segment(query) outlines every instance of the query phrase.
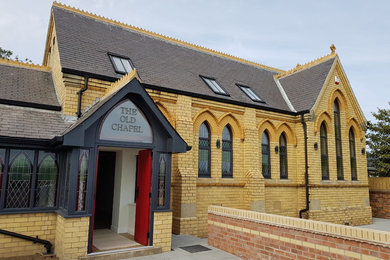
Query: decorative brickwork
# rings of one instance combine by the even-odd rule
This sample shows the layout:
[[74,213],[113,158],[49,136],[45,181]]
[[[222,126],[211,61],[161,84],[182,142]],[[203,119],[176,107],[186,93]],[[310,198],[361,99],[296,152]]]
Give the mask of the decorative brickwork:
[[384,218],[390,219],[390,177],[385,177],[379,178],[373,177],[369,178],[370,194],[370,204],[372,209],[372,213],[373,217]]
[[171,211],[169,212],[154,212],[154,217],[153,238],[153,246],[157,247],[161,247],[163,252],[167,252],[171,250],[172,228],[172,213]]
[[209,231],[209,244],[216,247],[245,259],[349,259],[390,259],[390,233],[328,223],[267,214],[250,211],[240,210],[222,207],[210,206],[209,211],[208,227]]

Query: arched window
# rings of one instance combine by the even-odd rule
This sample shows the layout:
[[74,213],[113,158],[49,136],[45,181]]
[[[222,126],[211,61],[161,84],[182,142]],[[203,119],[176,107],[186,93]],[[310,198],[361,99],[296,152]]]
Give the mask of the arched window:
[[76,211],[84,211],[85,209],[86,192],[87,188],[88,167],[88,158],[89,154],[88,150],[81,150],[80,153],[79,162],[78,179],[77,184]]
[[280,167],[280,179],[288,179],[288,170],[287,151],[287,145],[286,138],[284,133],[282,133],[279,139],[279,149]]
[[2,186],[4,173],[4,169],[5,149],[0,149],[0,199],[1,201]]
[[349,132],[349,141],[350,157],[351,175],[351,179],[353,180],[357,180],[357,170],[356,161],[355,142],[355,138],[354,133],[352,127]]
[[166,163],[165,158],[163,154],[160,154],[160,162],[158,180],[158,206],[161,207],[165,206],[165,202],[166,176],[166,171],[167,171],[166,167]]
[[232,138],[232,134],[229,125],[228,125],[224,127],[222,134],[222,177],[233,177],[233,153]]
[[198,177],[209,177],[211,176],[210,167],[210,159],[211,155],[210,142],[210,131],[208,126],[206,122],[203,122],[199,129],[199,136],[198,167]]
[[263,177],[269,179],[271,178],[270,159],[270,147],[269,136],[267,132],[268,131],[264,131],[262,135],[262,171]]
[[7,191],[6,200],[6,208],[28,208],[30,199],[30,190],[32,173],[33,169],[31,161],[28,158],[25,153],[22,152],[16,157],[10,165],[8,175]]
[[338,180],[342,180],[344,179],[343,168],[342,147],[341,133],[340,112],[338,100],[336,99],[334,103],[334,108],[333,106],[334,112],[334,118],[335,136],[336,156],[337,174],[337,178]]
[[38,168],[36,187],[35,196],[35,207],[54,207],[56,202],[56,192],[58,172],[58,168],[56,163],[54,159],[51,155],[47,155],[41,162]]
[[329,180],[329,171],[328,152],[328,148],[327,131],[325,123],[322,123],[320,129],[320,139],[321,159],[321,164],[322,180]]

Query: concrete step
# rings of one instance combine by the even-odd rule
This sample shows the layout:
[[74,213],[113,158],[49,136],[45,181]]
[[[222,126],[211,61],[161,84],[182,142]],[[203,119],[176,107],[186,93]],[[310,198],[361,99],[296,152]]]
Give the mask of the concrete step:
[[58,260],[58,259],[54,254],[50,255],[39,254],[35,254],[35,255],[22,256],[8,257],[4,257],[4,258],[0,256],[0,259],[3,260]]
[[134,257],[151,255],[156,254],[162,253],[162,248],[160,247],[137,247],[139,248],[134,248],[115,250],[108,251],[95,253],[90,254],[84,257],[81,257],[78,259],[83,260],[102,260],[102,259],[106,260],[110,260],[125,259]]

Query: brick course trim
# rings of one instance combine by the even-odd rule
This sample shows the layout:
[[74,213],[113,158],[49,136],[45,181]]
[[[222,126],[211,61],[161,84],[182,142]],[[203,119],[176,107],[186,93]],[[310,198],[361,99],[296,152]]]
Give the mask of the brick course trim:
[[270,259],[305,259],[390,259],[390,233],[386,232],[369,230],[359,228],[321,222],[280,216],[250,211],[219,207],[210,205],[208,218],[209,236],[209,244],[229,252],[245,259],[263,259],[268,257]]

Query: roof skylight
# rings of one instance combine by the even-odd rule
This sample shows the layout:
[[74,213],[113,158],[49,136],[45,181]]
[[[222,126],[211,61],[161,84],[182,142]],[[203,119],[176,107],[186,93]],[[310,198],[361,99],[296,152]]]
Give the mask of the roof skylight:
[[211,89],[217,94],[225,95],[229,95],[219,84],[215,79],[205,77],[201,76],[200,76]]
[[133,67],[131,63],[129,58],[126,58],[117,56],[110,54],[109,55],[113,65],[116,72],[121,74],[125,74],[133,70]]
[[265,103],[250,87],[242,85],[237,84],[238,87],[252,100],[256,102],[260,102]]

